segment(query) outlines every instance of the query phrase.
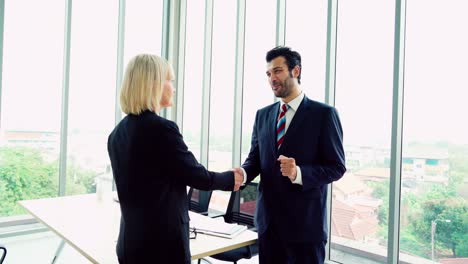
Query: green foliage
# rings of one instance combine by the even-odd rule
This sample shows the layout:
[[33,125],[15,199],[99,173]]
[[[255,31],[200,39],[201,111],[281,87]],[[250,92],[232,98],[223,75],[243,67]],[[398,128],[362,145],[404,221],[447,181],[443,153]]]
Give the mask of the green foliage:
[[425,243],[419,239],[419,237],[409,230],[407,229],[402,229],[400,233],[400,251],[403,252],[413,255],[416,255],[422,257],[427,257],[431,254],[430,249],[431,248],[427,246],[427,243]]
[[[436,244],[436,252],[452,252],[452,255],[458,257],[468,257],[468,235],[466,231],[468,228],[468,213],[466,196],[461,196],[468,191],[463,189],[464,180],[468,174],[468,150],[467,146],[457,146],[446,143],[441,143],[440,147],[448,148],[449,152],[449,160],[450,172],[448,176],[448,185],[440,184],[430,184],[427,191],[423,192],[405,192],[402,196],[400,207],[401,212],[400,231],[400,247],[402,251],[430,259],[431,239],[431,221],[438,219],[435,238]],[[378,237],[386,242],[388,231],[389,193],[389,181],[383,182],[371,182],[367,184],[373,189],[372,196],[382,200],[382,204],[378,209],[379,228]],[[440,221],[448,218],[451,222]]]
[[462,226],[462,232],[460,233],[454,234],[454,238],[458,241],[461,241],[462,243],[457,244],[455,250],[458,256],[468,257],[468,231],[467,233],[468,228],[468,214],[465,213],[462,218],[462,223],[461,228]]
[[257,194],[257,184],[251,183],[244,188],[246,189],[243,189],[241,193],[242,193],[242,197],[244,200],[244,202],[252,201],[256,200]]
[[449,187],[460,195],[464,197],[468,197],[468,192],[464,185],[464,181],[468,175],[468,146],[451,145],[449,148],[449,164],[450,168]]
[[389,182],[390,181],[386,180],[382,182],[369,182],[368,185],[373,189],[372,196],[372,197],[383,200],[381,205],[378,209],[378,215],[379,225],[382,227],[386,227],[388,224],[389,201]]
[[67,175],[69,175],[67,182],[66,190],[66,194],[69,195],[87,193],[92,193],[96,192],[95,181],[96,172],[92,170],[84,169],[79,167],[73,162],[69,164],[67,170]]
[[0,216],[10,215],[23,212],[15,202],[21,200],[46,197],[52,197],[57,195],[57,178],[58,168],[56,162],[47,162],[41,156],[39,150],[22,147],[16,147],[14,148],[4,148],[0,149],[0,164],[3,164],[0,168],[0,187],[1,185],[0,200],[1,204],[0,211]]
[[[45,153],[38,149],[25,147],[1,147],[0,152],[0,216],[6,216],[26,213],[17,203],[17,201],[24,200],[58,196],[58,160],[48,160]],[[67,173],[67,179],[66,190],[67,194],[89,193],[95,191],[94,182],[94,177],[96,173],[90,170],[85,170],[76,166],[70,161]]]
[[468,164],[467,160],[468,154],[468,146],[464,145],[451,145],[447,148],[449,148],[449,163],[451,170],[462,172],[468,172]]
[[[421,218],[417,221],[412,221],[412,228],[421,241],[431,241],[431,225],[432,221],[437,221],[436,235],[436,245],[439,249],[444,248],[452,251],[453,256],[461,256],[456,250],[458,246],[463,248],[467,240],[463,240],[468,227],[464,220],[468,214],[468,208],[466,200],[460,197],[446,196],[452,192],[441,189],[438,185],[434,185],[431,191],[426,194],[426,199],[422,199],[422,211]],[[450,222],[443,221],[445,220],[450,220]]]

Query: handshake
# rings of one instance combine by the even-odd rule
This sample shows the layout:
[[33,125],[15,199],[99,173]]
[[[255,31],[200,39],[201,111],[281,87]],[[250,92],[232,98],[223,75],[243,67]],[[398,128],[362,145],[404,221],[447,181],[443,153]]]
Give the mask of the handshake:
[[243,184],[244,182],[244,174],[242,169],[238,167],[239,168],[233,168],[232,170],[234,173],[234,187],[233,191],[238,191]]

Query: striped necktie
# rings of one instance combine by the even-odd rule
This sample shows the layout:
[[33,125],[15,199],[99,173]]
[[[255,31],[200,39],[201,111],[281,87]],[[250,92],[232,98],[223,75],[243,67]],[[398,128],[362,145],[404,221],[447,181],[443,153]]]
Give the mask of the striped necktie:
[[277,136],[277,148],[279,149],[284,140],[286,123],[286,116],[285,116],[287,111],[290,107],[289,105],[285,104],[283,104],[279,115],[276,128]]

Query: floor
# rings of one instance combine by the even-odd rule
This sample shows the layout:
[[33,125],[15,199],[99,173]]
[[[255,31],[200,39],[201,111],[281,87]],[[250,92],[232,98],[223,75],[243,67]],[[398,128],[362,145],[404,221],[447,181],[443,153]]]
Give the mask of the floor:
[[[62,240],[49,230],[48,232],[42,232],[38,233],[4,238],[0,238],[0,243],[5,244],[8,250],[8,254],[3,264],[26,264],[35,263],[39,264],[44,263],[51,263],[57,249],[61,241]],[[56,264],[89,264],[90,262],[71,246],[65,245],[58,259],[57,259]],[[247,260],[242,260],[237,263],[241,264],[251,264],[258,263],[258,257]],[[219,261],[211,258],[205,258],[213,264],[229,263],[227,262]],[[209,262],[202,261],[202,263],[208,263]],[[193,261],[194,264],[199,262]]]

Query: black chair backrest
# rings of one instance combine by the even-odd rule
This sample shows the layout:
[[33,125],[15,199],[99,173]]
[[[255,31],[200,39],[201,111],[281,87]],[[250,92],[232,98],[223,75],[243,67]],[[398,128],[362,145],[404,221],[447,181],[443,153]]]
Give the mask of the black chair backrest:
[[5,246],[0,244],[0,251],[3,251],[0,254],[1,254],[0,257],[0,264],[3,263],[4,260],[7,254],[7,250]]
[[[250,230],[256,231],[254,227],[254,216],[256,207],[257,189],[258,183],[252,182],[236,192],[232,192],[230,198],[227,210],[224,216],[225,222],[232,223],[237,223],[249,226]],[[241,259],[248,259],[258,254],[258,243],[257,243],[232,250],[214,255],[211,256],[212,258],[224,261],[228,261],[236,263]]]
[[254,227],[254,216],[256,208],[257,189],[258,183],[254,182],[251,182],[237,192],[232,192],[226,213],[225,217],[225,221],[229,223],[237,223],[246,225],[250,227]]
[[211,199],[212,191],[204,191],[196,189],[195,189],[191,187],[189,190],[188,194],[189,200],[189,210],[199,213],[207,213],[208,211],[210,199]]

